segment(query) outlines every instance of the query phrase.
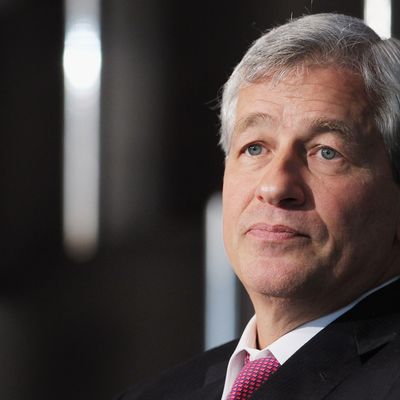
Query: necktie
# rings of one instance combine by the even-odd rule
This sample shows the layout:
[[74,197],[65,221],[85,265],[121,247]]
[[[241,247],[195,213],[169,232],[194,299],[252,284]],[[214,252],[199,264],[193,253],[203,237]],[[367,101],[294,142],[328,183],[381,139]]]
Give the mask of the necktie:
[[245,358],[245,362],[244,366],[235,380],[231,391],[228,397],[228,400],[244,400],[249,399],[254,392],[259,389],[264,382],[279,368],[280,364],[272,354],[266,357],[251,361],[249,361],[249,354],[247,353]]

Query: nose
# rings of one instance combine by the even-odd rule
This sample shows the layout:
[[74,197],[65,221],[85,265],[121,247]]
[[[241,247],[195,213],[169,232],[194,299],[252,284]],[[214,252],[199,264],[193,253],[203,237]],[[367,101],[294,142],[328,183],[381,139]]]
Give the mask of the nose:
[[265,166],[257,186],[255,195],[258,200],[262,202],[267,203],[276,207],[287,208],[297,208],[303,206],[306,200],[306,188],[304,180],[301,173],[302,167],[302,163],[300,158],[289,154],[280,155],[276,154],[269,163]]

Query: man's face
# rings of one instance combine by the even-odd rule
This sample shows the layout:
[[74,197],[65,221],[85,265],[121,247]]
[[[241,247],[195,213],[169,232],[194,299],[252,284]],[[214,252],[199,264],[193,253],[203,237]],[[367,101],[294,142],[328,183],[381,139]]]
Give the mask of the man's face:
[[347,70],[324,67],[309,67],[304,74],[297,76],[291,75],[277,84],[267,80],[244,87],[239,93],[235,125],[225,170],[223,194],[224,239],[227,252],[235,271],[251,296],[260,293],[268,296],[306,300],[323,310],[334,309],[351,301],[363,292],[396,274],[397,238],[400,198],[398,186],[394,183],[387,155],[380,134],[374,129],[361,79]]

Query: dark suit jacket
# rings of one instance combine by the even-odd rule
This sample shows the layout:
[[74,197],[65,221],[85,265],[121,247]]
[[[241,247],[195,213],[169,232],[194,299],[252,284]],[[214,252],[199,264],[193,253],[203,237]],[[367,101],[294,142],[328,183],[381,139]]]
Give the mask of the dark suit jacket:
[[[400,282],[397,281],[367,297],[351,310],[329,325],[301,348],[290,358],[279,369],[258,391],[254,393],[252,399],[291,400],[317,400],[321,399],[338,400],[400,400]],[[134,387],[120,396],[117,400],[220,400],[228,361],[238,342],[231,342],[201,355],[166,372],[156,379],[146,384]]]

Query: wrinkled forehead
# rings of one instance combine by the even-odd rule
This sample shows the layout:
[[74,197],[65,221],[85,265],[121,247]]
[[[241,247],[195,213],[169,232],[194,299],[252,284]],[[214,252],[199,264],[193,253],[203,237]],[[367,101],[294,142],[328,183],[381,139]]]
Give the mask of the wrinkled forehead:
[[279,85],[282,81],[295,80],[311,74],[317,69],[333,69],[343,72],[343,78],[349,80],[348,75],[353,80],[359,80],[360,84],[360,91],[359,98],[365,100],[365,111],[368,115],[371,123],[375,124],[376,107],[372,106],[376,101],[371,93],[367,92],[362,73],[353,66],[347,62],[337,60],[333,58],[317,60],[314,58],[299,59],[292,64],[270,67],[267,62],[261,67],[255,68],[254,66],[242,64],[232,75],[226,87],[225,99],[222,103],[221,114],[222,131],[221,142],[226,154],[229,153],[233,133],[235,128],[238,99],[241,90],[251,85],[268,81],[272,87]]
[[260,67],[253,71],[250,66],[243,66],[240,73],[241,78],[237,87],[237,95],[242,88],[244,88],[249,85],[269,81],[273,87],[283,82],[296,82],[316,73],[321,70],[334,70],[343,77],[343,80],[349,81],[357,81],[359,85],[360,94],[369,98],[366,88],[362,73],[351,64],[332,58],[317,61],[313,59],[306,58],[297,61],[296,63],[270,68],[267,63],[264,68]]

